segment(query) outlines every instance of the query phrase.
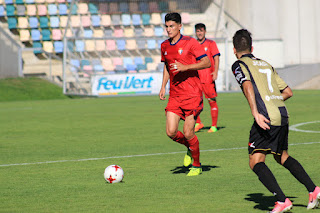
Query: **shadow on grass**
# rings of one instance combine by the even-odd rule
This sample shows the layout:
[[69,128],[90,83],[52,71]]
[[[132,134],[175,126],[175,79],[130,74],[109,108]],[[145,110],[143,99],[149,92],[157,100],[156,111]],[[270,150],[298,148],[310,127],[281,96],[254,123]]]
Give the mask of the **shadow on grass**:
[[[247,194],[247,196],[245,199],[245,200],[250,201],[252,201],[256,203],[257,205],[254,206],[254,209],[256,209],[270,211],[272,210],[275,204],[276,200],[277,199],[273,196],[264,196],[264,194],[262,193],[253,193],[251,194]],[[294,197],[288,197],[292,202],[291,198],[296,198]],[[301,205],[293,205],[296,206],[303,206]]]
[[[169,171],[172,171],[173,175],[174,174],[188,173],[189,172],[189,168],[191,167],[187,167],[182,166],[178,167],[177,167]],[[205,172],[209,171],[214,168],[221,168],[218,166],[202,165],[202,171]]]

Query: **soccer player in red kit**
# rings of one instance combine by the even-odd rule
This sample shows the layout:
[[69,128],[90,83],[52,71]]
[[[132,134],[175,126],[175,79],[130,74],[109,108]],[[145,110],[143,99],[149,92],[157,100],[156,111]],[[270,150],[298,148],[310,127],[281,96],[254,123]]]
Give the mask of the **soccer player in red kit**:
[[[182,26],[181,21],[181,17],[179,13],[168,13],[165,17],[165,25],[169,39],[164,41],[161,45],[161,61],[165,63],[163,74],[162,85],[159,94],[160,100],[165,100],[165,87],[170,78],[169,100],[165,109],[166,113],[166,134],[174,141],[186,146],[188,150],[184,160],[184,166],[189,166],[192,162],[193,158],[193,163],[187,176],[195,176],[201,174],[202,170],[199,157],[200,157],[199,142],[194,130],[195,122],[197,117],[203,109],[203,101],[198,70],[210,67],[211,65],[210,61],[201,45],[192,37],[181,35],[180,31]],[[184,120],[183,133],[178,130],[180,119]]]
[[[199,71],[199,75],[201,83],[202,90],[205,96],[209,103],[211,111],[212,124],[208,132],[211,133],[217,131],[218,107],[216,100],[217,94],[216,90],[215,81],[217,79],[219,66],[219,61],[220,53],[216,44],[215,41],[205,38],[206,31],[206,27],[203,23],[199,23],[195,25],[196,35],[198,41],[204,49],[211,62],[211,67],[203,70]],[[204,127],[199,115],[196,121],[195,129],[195,133]]]

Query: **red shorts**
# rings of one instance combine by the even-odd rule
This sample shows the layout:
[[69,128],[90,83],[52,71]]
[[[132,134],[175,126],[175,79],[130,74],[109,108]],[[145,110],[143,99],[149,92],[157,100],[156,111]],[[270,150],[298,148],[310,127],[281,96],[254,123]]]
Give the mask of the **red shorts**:
[[202,92],[204,93],[206,99],[212,98],[210,99],[217,97],[216,87],[215,86],[215,82],[211,83],[201,83]]
[[193,114],[195,118],[200,114],[203,109],[203,98],[202,96],[190,97],[181,97],[177,96],[175,97],[169,97],[169,100],[166,108],[165,109],[166,112],[169,111],[174,113],[180,116],[181,119],[185,120],[185,118]]

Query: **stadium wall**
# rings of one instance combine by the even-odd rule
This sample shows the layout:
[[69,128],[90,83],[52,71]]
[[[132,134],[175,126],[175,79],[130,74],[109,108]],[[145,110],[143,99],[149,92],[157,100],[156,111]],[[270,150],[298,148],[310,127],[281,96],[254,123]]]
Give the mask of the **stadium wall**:
[[[225,11],[229,13],[253,34],[253,38],[258,40],[265,39],[281,39],[283,42],[283,58],[285,66],[296,64],[301,64],[320,63],[320,16],[319,12],[320,8],[320,1],[316,0],[280,0],[240,0],[225,0],[224,5]],[[230,39],[239,26],[230,24],[226,24],[229,33]],[[274,51],[266,51],[265,55],[274,54]]]
[[23,64],[21,55],[22,51],[20,45],[13,39],[11,37],[4,29],[0,27],[0,78],[18,77],[22,77],[23,76],[22,69]]

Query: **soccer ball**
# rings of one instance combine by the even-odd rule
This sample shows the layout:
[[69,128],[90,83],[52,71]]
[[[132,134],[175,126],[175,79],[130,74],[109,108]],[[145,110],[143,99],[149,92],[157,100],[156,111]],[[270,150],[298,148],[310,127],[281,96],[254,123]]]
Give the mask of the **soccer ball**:
[[109,183],[117,183],[122,181],[124,176],[124,172],[122,168],[120,166],[116,165],[111,165],[107,167],[104,172],[104,179]]

